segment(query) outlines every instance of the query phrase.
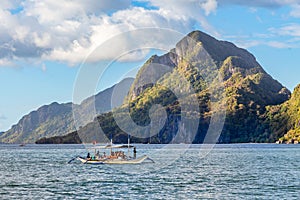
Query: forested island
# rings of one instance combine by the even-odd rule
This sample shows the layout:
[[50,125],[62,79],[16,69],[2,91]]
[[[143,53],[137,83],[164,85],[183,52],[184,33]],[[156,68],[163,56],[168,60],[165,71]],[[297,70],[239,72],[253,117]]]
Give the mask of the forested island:
[[[162,128],[157,134],[147,137],[131,137],[131,142],[142,143],[168,143],[172,142],[179,143],[202,143],[206,136],[213,112],[212,104],[226,110],[226,116],[223,128],[217,143],[298,143],[300,139],[300,86],[298,85],[292,93],[285,87],[266,72],[253,55],[246,50],[238,47],[232,43],[218,40],[200,31],[193,31],[179,41],[171,51],[161,56],[154,55],[150,57],[140,69],[135,79],[128,79],[123,81],[124,88],[129,90],[128,94],[124,96],[124,103],[114,108],[110,107],[111,96],[114,86],[96,95],[96,102],[97,116],[76,130],[72,117],[72,103],[62,104],[55,103],[45,106],[25,116],[8,131],[0,135],[0,141],[7,143],[19,143],[23,142],[32,143],[76,143],[97,141],[104,142],[111,137],[115,143],[126,143],[129,135],[119,127],[114,118],[112,111],[120,116],[126,116],[129,104],[130,115],[135,124],[146,127],[151,124],[149,113],[152,106],[159,104],[165,110],[167,118]],[[170,88],[182,88],[182,82],[175,77],[179,75],[184,77],[195,91],[179,98]],[[188,110],[183,113],[180,104],[180,98],[196,98],[197,102],[190,102],[189,108],[197,106],[197,110]],[[148,84],[152,74],[161,65],[167,66],[172,69],[166,72],[160,71],[160,75],[153,84]],[[191,121],[198,119],[196,133],[192,137],[189,128],[196,125],[191,122],[182,122],[183,116]],[[91,98],[86,100],[81,104],[81,108],[88,108],[91,104]],[[216,104],[211,99],[219,99],[223,98],[222,102]],[[222,84],[223,90],[217,88]],[[86,120],[91,118],[87,115]]]

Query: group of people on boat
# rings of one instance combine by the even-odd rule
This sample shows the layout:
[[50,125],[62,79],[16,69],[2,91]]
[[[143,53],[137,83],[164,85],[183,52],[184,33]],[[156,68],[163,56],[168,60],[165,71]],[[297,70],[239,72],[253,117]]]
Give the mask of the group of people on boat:
[[99,150],[94,156],[90,156],[92,155],[88,152],[87,156],[87,160],[96,160],[111,159],[117,159],[122,158],[120,159],[125,159],[126,157],[125,153],[122,151],[111,152],[111,155],[106,155],[106,154],[104,151],[103,154],[100,154]]
[[[99,154],[101,153],[98,151],[97,152],[95,155],[91,156],[92,155],[88,152],[86,159],[89,160],[95,160],[112,159],[126,159],[127,157],[123,151],[114,151],[116,152],[112,151],[111,154],[112,155],[106,155],[106,154],[104,151],[103,154]],[[136,152],[137,154],[136,147],[134,147],[133,152],[134,158],[136,158]]]
[[99,160],[107,158],[106,153],[105,155],[105,151],[101,156],[99,151],[97,151],[97,153],[95,155],[91,156],[92,155],[88,152],[87,156],[86,157],[87,160]]
[[116,159],[119,158],[125,159],[126,156],[124,152],[122,151],[115,151],[117,152],[112,152],[110,156],[110,158]]

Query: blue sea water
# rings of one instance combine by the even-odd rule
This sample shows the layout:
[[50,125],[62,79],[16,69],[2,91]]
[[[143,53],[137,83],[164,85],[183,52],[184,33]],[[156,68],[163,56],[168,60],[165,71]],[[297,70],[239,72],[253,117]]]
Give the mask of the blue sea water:
[[23,148],[16,145],[0,145],[0,175],[1,179],[0,186],[0,199],[300,199],[300,145],[249,144],[216,145],[211,149],[202,145],[192,145],[188,148],[183,145],[166,146],[150,144],[151,145],[137,145],[138,154],[147,154],[156,162],[136,165],[92,165],[82,164],[76,161],[66,164],[75,155],[86,155],[87,151],[86,147],[82,145],[27,145]]

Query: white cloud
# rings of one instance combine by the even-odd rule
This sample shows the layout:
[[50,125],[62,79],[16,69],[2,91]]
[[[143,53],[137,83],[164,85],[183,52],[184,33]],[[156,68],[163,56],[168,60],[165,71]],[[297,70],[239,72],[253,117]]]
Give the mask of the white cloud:
[[284,36],[282,31],[281,33],[278,29],[271,28],[273,29],[269,29],[270,32],[266,34],[261,34],[241,35],[233,35],[225,36],[225,38],[230,40],[234,42],[237,46],[244,48],[250,48],[256,46],[260,46],[262,45],[280,49],[285,48],[298,48],[300,45],[299,40],[300,42],[300,36],[299,38],[287,37],[290,39],[283,39],[277,36]]
[[32,33],[32,35],[34,44],[38,47],[48,47],[50,45],[51,41],[51,35],[48,33],[42,33],[40,34],[36,32]]
[[293,5],[299,3],[299,0],[253,0],[249,1],[243,0],[218,0],[219,4],[222,5],[228,5],[232,4],[244,6],[258,7],[271,8],[277,8],[283,6],[288,6]]
[[6,120],[7,118],[5,115],[1,114],[0,115],[0,120]]
[[274,33],[279,35],[286,36],[300,37],[300,24],[298,24],[292,23],[294,24],[289,24],[276,29],[277,28],[270,28],[269,30]]
[[262,45],[271,47],[279,49],[288,48],[294,48],[298,46],[294,44],[296,43],[285,42],[275,41],[266,41],[259,39],[253,40],[249,39],[247,40],[234,40],[234,42],[238,47],[245,48],[245,49],[250,48],[255,46],[259,46]]
[[[0,14],[0,19],[3,23],[0,24],[0,65],[10,65],[12,60],[18,58],[22,59],[33,58],[51,59],[69,62],[81,62],[93,45],[90,40],[94,36],[93,27],[102,23],[100,19],[107,16],[104,12],[110,12],[119,9],[129,8],[130,4],[130,0],[113,0],[115,1],[106,0],[99,2],[95,0],[81,1],[77,0],[73,1],[65,0],[57,2],[52,0],[38,1],[31,1],[27,0],[19,4],[13,4],[13,1],[1,1]],[[18,13],[13,14],[10,9],[20,9]],[[23,8],[19,8],[20,4]],[[103,32],[99,34],[103,35]],[[103,30],[106,31],[105,27]],[[74,60],[74,55],[76,56]]]
[[32,1],[26,0],[23,4],[25,12],[27,16],[32,16],[38,19],[41,24],[60,24],[61,20],[67,20],[84,18],[88,15],[97,15],[116,10],[124,9],[130,7],[130,0],[101,0],[101,2],[94,0],[84,0],[86,1],[78,0],[74,0],[72,1],[68,0],[52,1],[54,0]]
[[257,8],[251,7],[250,6],[249,11],[252,13],[256,13],[257,12]]
[[256,46],[261,45],[261,41],[257,40],[236,40],[235,43],[238,47],[245,48],[245,49]]
[[273,41],[269,41],[271,42],[267,42],[267,45],[275,48],[280,48],[278,49],[283,48],[292,48],[293,46],[293,45],[283,42]]
[[202,9],[204,10],[206,15],[208,15],[212,12],[215,12],[217,8],[218,3],[217,0],[207,0],[206,2],[202,3],[201,4]]
[[8,9],[12,9],[17,7],[19,4],[20,6],[20,4],[22,0],[1,0],[0,3],[0,8],[4,10]]
[[291,16],[296,18],[300,18],[300,4],[296,4],[298,5],[293,5],[292,7],[292,11],[290,13]]
[[45,71],[43,72],[47,71],[47,67],[45,63],[42,63],[41,67],[42,71]]
[[[0,9],[0,21],[5,22],[0,25],[0,64],[4,65],[15,59],[34,59],[58,61],[66,62],[72,65],[82,62],[86,56],[96,48],[100,44],[117,34],[138,28],[153,27],[169,28],[181,31],[185,33],[191,31],[196,24],[200,24],[205,31],[213,35],[218,36],[218,32],[209,24],[204,16],[204,12],[208,14],[214,11],[217,6],[216,0],[179,0],[171,3],[167,0],[149,0],[149,3],[158,9],[147,9],[140,7],[134,7],[129,0],[104,0],[100,3],[96,0],[80,1],[82,0],[62,0],[58,2],[50,0],[39,1],[29,0],[25,0],[20,3],[12,3],[18,1],[2,1],[0,4],[4,5]],[[93,59],[95,60],[109,58],[116,55],[113,48]],[[20,9],[15,13],[11,13],[10,9]],[[127,47],[124,41],[119,46]],[[132,54],[127,58],[133,58]]]
[[[0,65],[10,65],[14,60],[27,59],[36,59],[42,62],[46,60],[66,62],[72,65],[82,62],[89,53],[93,51],[96,47],[110,38],[120,33],[140,28],[151,27],[157,27],[174,29],[186,33],[192,30],[197,26],[201,26],[203,30],[212,35],[219,38],[221,37],[219,33],[207,20],[205,16],[217,11],[218,6],[234,4],[250,6],[254,9],[258,7],[267,7],[271,8],[278,7],[290,4],[296,10],[295,4],[296,0],[277,0],[265,1],[255,0],[251,1],[237,0],[178,0],[170,2],[169,0],[148,0],[147,3],[155,9],[149,8],[136,7],[132,5],[130,0],[102,0],[100,4],[98,0],[88,0],[84,1],[78,0],[62,0],[58,2],[51,0],[38,1],[34,0],[15,0],[11,1],[7,0],[0,1],[0,34]],[[111,48],[102,54],[94,57],[94,60],[114,57],[118,52]],[[298,29],[294,30],[282,30],[294,35],[298,37]],[[119,46],[126,47],[127,44],[122,41]],[[290,15],[299,16],[295,11]],[[251,42],[245,46],[253,45],[256,42]],[[127,58],[133,58],[132,55]]]
[[0,59],[0,67],[15,67],[16,66],[14,62],[13,64],[13,61],[9,59],[5,58],[1,58],[3,59]]
[[[207,19],[204,17],[205,11],[207,15],[212,12],[217,8],[217,4],[216,0],[180,0],[172,1],[172,3],[168,0],[148,0],[152,5],[159,8],[164,17],[165,17],[170,21],[176,21],[181,22],[188,25],[191,29],[193,26],[192,22],[196,21],[199,25],[200,24],[203,29],[210,34],[217,37],[220,35],[216,29],[208,23]],[[174,27],[175,30],[181,30],[176,28],[178,27]]]

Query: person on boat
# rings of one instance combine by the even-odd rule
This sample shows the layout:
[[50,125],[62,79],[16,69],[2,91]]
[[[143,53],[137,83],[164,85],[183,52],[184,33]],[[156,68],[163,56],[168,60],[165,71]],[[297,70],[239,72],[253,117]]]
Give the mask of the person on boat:
[[136,152],[136,148],[135,146],[133,150],[134,156],[135,160],[136,159],[136,155],[137,151]]
[[97,157],[95,158],[100,158],[100,152],[98,150],[95,156]]
[[120,154],[122,159],[125,159],[125,154],[122,150],[121,154]]
[[92,159],[91,158],[89,151],[86,158],[88,159],[86,160],[88,160]]

